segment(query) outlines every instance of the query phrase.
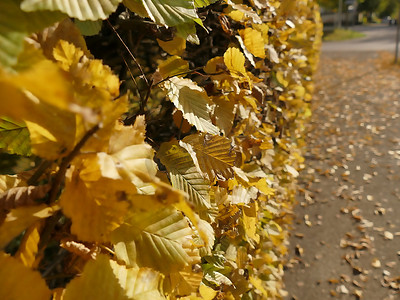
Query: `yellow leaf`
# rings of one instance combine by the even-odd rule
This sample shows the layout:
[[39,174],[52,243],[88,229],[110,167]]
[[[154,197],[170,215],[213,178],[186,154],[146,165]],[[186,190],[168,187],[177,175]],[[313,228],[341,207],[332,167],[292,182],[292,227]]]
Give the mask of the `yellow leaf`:
[[[50,99],[45,96],[43,101],[33,94],[34,93],[40,96],[46,93],[45,85],[40,76],[44,70],[39,67],[36,74],[33,66],[31,69],[23,72],[19,75],[10,75],[0,76],[0,88],[2,91],[0,102],[0,115],[11,117],[17,120],[24,120],[27,124],[28,129],[31,135],[31,140],[32,152],[37,155],[46,159],[53,160],[63,156],[73,147],[75,141],[76,127],[76,119],[75,115],[45,102]],[[67,81],[63,82],[59,77],[54,79],[55,84],[66,84],[58,90],[61,92],[58,94],[57,87],[49,87],[49,94],[62,103],[67,103],[70,98],[65,94],[65,88],[70,87]],[[35,87],[35,76],[41,78],[40,87]],[[45,77],[46,82],[52,82],[52,77]],[[23,90],[28,87],[32,88],[33,92]],[[52,64],[50,69],[54,69]]]
[[190,265],[199,261],[199,257],[191,243],[193,231],[192,231],[183,215],[172,207],[170,206],[158,210],[139,213],[134,213],[117,229],[112,234],[112,241],[115,245],[115,251],[118,258],[123,261],[129,266],[150,267],[165,273],[175,272],[181,270],[186,266]]
[[127,268],[108,258],[106,255],[100,254],[96,260],[88,261],[81,276],[74,279],[67,285],[63,299],[65,300],[88,299],[107,300],[111,299],[116,300],[126,300],[130,299],[137,300],[146,300],[150,299],[158,300],[165,299],[162,294],[162,286],[163,276],[159,273],[148,268]]
[[268,185],[266,179],[264,178],[260,179],[259,179],[255,185],[256,188],[262,193],[267,196],[272,196],[275,194],[275,190]]
[[243,209],[242,222],[246,237],[249,243],[254,247],[255,247],[255,242],[257,245],[260,241],[260,237],[257,233],[258,217],[257,218],[258,210],[258,206],[257,202],[253,202],[248,206],[244,206]]
[[191,156],[194,163],[199,171],[203,176],[211,181],[215,179],[221,180],[225,180],[233,177],[233,168],[238,162],[239,155],[231,144],[231,140],[227,138],[219,136],[214,136],[202,134],[193,134],[184,138],[179,144],[188,151]]
[[57,44],[59,40],[64,40],[69,42],[73,44],[84,51],[86,55],[89,55],[89,51],[87,49],[86,43],[82,35],[79,30],[75,25],[73,21],[69,18],[65,18],[65,19],[53,25],[46,28],[42,31],[32,36],[32,39],[40,45],[40,49],[42,50],[44,55],[49,59],[54,59],[53,54],[53,49]]
[[277,73],[276,71],[276,78],[278,81],[282,86],[287,87],[289,84],[290,83],[286,80],[284,75],[282,71],[278,71]]
[[158,71],[163,78],[171,77],[176,75],[179,74],[189,71],[189,63],[185,60],[178,56],[173,56],[169,57],[165,60],[160,62],[158,67]]
[[[264,44],[268,44],[269,40],[269,33],[268,35],[269,30],[269,26],[265,23],[261,24],[252,24],[252,27],[260,32],[262,35],[263,40]],[[264,53],[265,55],[265,52]]]
[[218,56],[209,60],[204,68],[204,71],[209,74],[213,74],[226,70],[226,66],[224,62],[224,58],[219,56]]
[[24,266],[19,260],[4,253],[0,253],[0,280],[2,286],[0,290],[0,299],[36,300],[50,299],[51,293],[45,282],[41,277],[39,272],[34,271]]
[[219,130],[212,122],[210,116],[210,101],[205,90],[199,86],[192,80],[183,78],[173,77],[166,81],[163,85],[164,89],[167,91],[167,95],[170,101],[174,103],[175,107],[183,113],[183,117],[191,124],[195,126],[197,130],[208,133],[214,134],[218,134]]
[[201,296],[204,300],[210,300],[214,299],[218,292],[214,290],[206,285],[202,283],[199,288],[199,292]]
[[216,105],[214,111],[214,117],[216,121],[216,125],[224,132],[225,136],[229,135],[233,125],[233,121],[235,116],[234,110],[236,105],[235,101],[231,101],[225,96],[221,96],[219,97],[213,97],[212,100]]
[[4,221],[0,227],[0,249],[4,248],[10,241],[28,227],[32,225],[36,221],[40,219],[46,218],[50,216],[60,208],[55,206],[51,207],[44,204],[41,205],[21,207],[11,210],[7,215]]
[[36,269],[39,262],[35,259],[38,252],[38,246],[40,239],[40,235],[45,223],[44,220],[39,220],[29,227],[26,231],[20,246],[14,257],[18,258],[26,267]]
[[189,195],[189,201],[197,213],[210,209],[210,199],[209,195],[210,191],[210,182],[204,179],[197,170],[189,153],[179,145],[177,141],[167,143],[163,143],[157,153],[157,156],[166,167],[169,172],[169,174],[172,186],[185,192]]
[[71,106],[71,109],[79,112],[91,109],[92,118],[100,118],[100,122],[106,120],[116,107],[112,100],[116,98],[119,94],[119,81],[118,77],[114,75],[109,67],[102,64],[101,60],[93,59],[88,58],[82,49],[78,48],[73,44],[66,41],[60,40],[55,47],[53,51],[53,56],[63,70],[69,73],[75,96],[74,99],[75,106]]
[[[93,180],[83,180],[81,176],[89,176],[85,174],[81,174],[79,167],[74,165],[67,171],[65,188],[60,198],[60,204],[66,216],[70,217],[72,221],[71,232],[77,235],[78,239],[89,241],[108,241],[109,233],[120,225],[123,221],[129,206],[128,200],[123,197],[129,189],[129,185],[124,186],[116,180],[104,178],[97,172],[98,178],[92,177]],[[95,155],[82,160],[82,166],[86,164],[82,171],[87,172],[92,166],[96,169],[98,165]]]
[[161,48],[169,54],[172,55],[182,55],[186,48],[186,41],[183,37],[176,36],[170,41],[164,41],[157,39],[157,41]]
[[245,19],[245,14],[242,12],[238,10],[233,10],[229,12],[228,15],[231,18],[235,21],[240,22]]
[[249,280],[254,287],[259,291],[262,293],[263,297],[268,298],[269,294],[266,289],[265,289],[263,285],[263,281],[259,278],[254,276],[250,276],[249,279]]
[[224,62],[226,66],[233,76],[234,75],[238,75],[243,76],[246,74],[246,70],[244,66],[245,61],[245,57],[239,49],[234,47],[231,47],[225,52],[224,57]]
[[239,33],[243,40],[246,47],[254,56],[262,58],[265,58],[264,42],[261,33],[257,30],[250,28],[245,28],[247,29],[239,30]]
[[203,278],[203,271],[194,272],[190,266],[179,272],[172,273],[168,275],[165,279],[164,286],[164,292],[171,294],[175,297],[180,297],[189,295],[197,291],[201,282]]

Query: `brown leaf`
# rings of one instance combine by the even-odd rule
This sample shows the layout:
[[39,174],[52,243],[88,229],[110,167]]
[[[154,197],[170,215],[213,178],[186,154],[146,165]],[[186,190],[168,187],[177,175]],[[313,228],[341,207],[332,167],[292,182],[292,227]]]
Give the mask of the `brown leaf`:
[[46,185],[36,186],[14,187],[9,189],[1,194],[0,195],[0,209],[10,210],[18,207],[23,206],[37,204],[36,201],[44,197],[49,190],[51,186],[47,183]]

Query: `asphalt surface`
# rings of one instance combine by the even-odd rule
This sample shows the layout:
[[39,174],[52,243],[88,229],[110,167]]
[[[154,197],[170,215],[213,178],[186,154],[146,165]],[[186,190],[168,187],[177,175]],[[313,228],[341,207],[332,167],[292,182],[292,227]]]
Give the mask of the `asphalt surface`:
[[396,26],[391,26],[384,24],[373,24],[375,25],[361,26],[354,26],[349,29],[361,32],[365,34],[365,37],[357,39],[345,41],[335,42],[327,42],[323,43],[322,50],[323,53],[330,52],[360,52],[383,51],[395,51],[396,37]]
[[[285,269],[284,280],[288,294],[285,299],[308,300],[342,299],[385,300],[400,300],[400,67],[392,64],[394,49],[394,27],[384,26],[358,27],[367,34],[365,38],[353,41],[324,43],[319,71],[316,78],[316,90],[313,102],[313,117],[308,136],[308,146],[306,156],[306,166],[299,179],[301,186],[298,197],[299,204],[295,210],[295,219],[291,233],[288,260]],[[379,52],[383,49],[390,52]]]

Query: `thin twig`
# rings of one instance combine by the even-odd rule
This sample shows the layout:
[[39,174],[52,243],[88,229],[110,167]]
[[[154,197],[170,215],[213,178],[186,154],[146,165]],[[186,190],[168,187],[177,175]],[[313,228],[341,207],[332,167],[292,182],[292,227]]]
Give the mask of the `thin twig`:
[[49,202],[50,203],[54,202],[57,196],[59,189],[59,187],[65,176],[65,173],[70,163],[91,136],[95,133],[100,129],[100,125],[98,124],[92,128],[88,131],[86,133],[82,138],[76,145],[72,151],[65,157],[61,163],[58,171],[52,184],[52,187],[50,191]]
[[145,108],[147,104],[149,96],[150,96],[152,85],[153,87],[153,80],[151,80],[147,90],[145,98],[140,103],[140,108],[138,114],[138,115],[145,114]]
[[136,59],[132,52],[131,52],[129,48],[123,40],[119,34],[113,26],[109,21],[110,20],[106,20],[108,24],[112,29],[115,34],[116,34],[118,38],[121,42],[125,48],[128,52],[131,57],[140,71],[147,85],[149,86],[149,83],[147,77],[146,77],[144,72],[141,66]]
[[205,76],[218,75],[225,73],[223,72],[214,73],[208,74],[203,74],[196,71],[200,70],[204,68],[200,67],[195,69],[183,72],[172,75],[169,76],[164,79],[163,79],[153,85],[158,85],[172,78],[177,76],[190,74],[193,73],[197,74],[201,76]]
[[139,87],[134,77],[128,64],[123,56],[121,56],[129,72],[133,82],[137,89],[139,94],[140,99],[142,99],[142,98]]
[[53,162],[51,161],[46,160],[42,162],[36,170],[34,174],[28,179],[27,184],[30,185],[36,185],[39,179],[46,170],[46,169],[50,167]]

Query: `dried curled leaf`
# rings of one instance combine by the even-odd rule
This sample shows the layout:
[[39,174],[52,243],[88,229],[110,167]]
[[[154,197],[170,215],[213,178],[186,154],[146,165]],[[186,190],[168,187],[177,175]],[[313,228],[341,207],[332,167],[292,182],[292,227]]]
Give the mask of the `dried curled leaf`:
[[78,242],[73,239],[69,238],[65,238],[60,241],[60,247],[61,247],[85,259],[86,260],[92,259],[96,259],[98,248],[93,244],[89,245],[83,244],[85,243]]
[[44,197],[50,189],[52,185],[46,184],[47,185],[35,186],[29,186],[15,187],[11,188],[4,192],[0,194],[0,209],[10,210],[21,206],[32,205],[37,203],[36,201]]

